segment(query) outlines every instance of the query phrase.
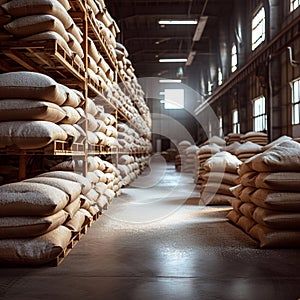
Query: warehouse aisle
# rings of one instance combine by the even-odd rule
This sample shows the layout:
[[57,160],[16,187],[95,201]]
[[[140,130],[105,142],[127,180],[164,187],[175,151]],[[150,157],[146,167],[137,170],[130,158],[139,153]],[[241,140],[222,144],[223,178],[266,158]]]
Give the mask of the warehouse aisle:
[[59,267],[17,268],[0,268],[0,299],[21,300],[26,299],[96,299],[171,300],[211,299],[234,300],[283,300],[297,300],[300,296],[300,251],[291,249],[281,250],[263,250],[257,249],[256,243],[241,231],[229,223],[225,217],[230,207],[207,207],[199,206],[198,191],[193,191],[194,187],[191,175],[176,173],[173,166],[167,165],[158,159],[149,170],[129,187],[124,190],[122,196],[113,200],[108,209],[90,229],[65,259]]

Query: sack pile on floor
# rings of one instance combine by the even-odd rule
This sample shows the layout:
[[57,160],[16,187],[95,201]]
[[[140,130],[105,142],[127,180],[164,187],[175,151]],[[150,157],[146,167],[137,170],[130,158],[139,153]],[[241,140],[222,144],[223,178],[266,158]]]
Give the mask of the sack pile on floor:
[[195,183],[199,185],[202,185],[204,181],[203,175],[206,173],[203,166],[204,162],[208,159],[213,155],[221,151],[222,148],[216,144],[212,144],[214,143],[202,146],[201,146],[197,152],[198,163],[195,173],[199,175],[197,176],[195,176]]
[[300,184],[300,144],[294,141],[286,141],[269,148],[263,152],[245,161],[239,170],[241,184],[233,188],[232,191],[237,198],[232,203],[233,209],[226,217],[259,242],[260,248],[281,247],[300,247]]
[[264,146],[268,144],[268,136],[266,133],[260,132],[255,132],[251,131],[244,134],[242,136],[242,143],[251,142],[259,145]]
[[184,151],[193,144],[190,143],[192,142],[186,141],[188,140],[184,140],[180,142],[179,143],[177,146],[178,153],[175,158],[175,165],[176,171],[180,172],[181,170],[182,163],[184,158]]
[[223,151],[215,154],[206,160],[203,164],[203,168],[205,173],[202,174],[203,182],[201,188],[201,201],[206,205],[213,205],[230,204],[234,197],[230,189],[232,187],[239,183],[239,177],[237,171],[242,162],[229,152]]
[[195,172],[196,166],[197,156],[197,152],[199,149],[199,147],[195,145],[192,145],[188,147],[183,151],[183,155],[181,157],[181,172],[190,173],[191,173]]
[[65,171],[55,171],[42,174],[36,177],[16,183],[7,184],[0,187],[0,259],[2,263],[17,264],[44,264],[49,262],[56,258],[67,246],[74,235],[79,232],[84,225],[89,223],[100,210],[90,196],[92,188],[91,182],[86,178],[76,173]]

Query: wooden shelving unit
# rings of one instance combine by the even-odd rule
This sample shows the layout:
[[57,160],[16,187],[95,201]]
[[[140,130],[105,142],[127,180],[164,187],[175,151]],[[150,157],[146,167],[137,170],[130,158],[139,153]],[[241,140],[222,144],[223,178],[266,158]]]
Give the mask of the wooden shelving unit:
[[[126,96],[133,97],[126,85],[120,73],[112,51],[104,37],[99,31],[95,22],[89,15],[86,5],[86,1],[80,0],[69,0],[71,7],[69,13],[75,23],[83,33],[83,43],[81,44],[84,53],[83,64],[78,64],[78,61],[63,48],[57,40],[26,41],[12,38],[6,40],[0,41],[0,72],[29,71],[41,73],[49,76],[59,83],[82,92],[86,100],[89,98],[97,98],[96,102],[116,118],[117,122],[121,121],[127,124],[139,133],[139,130],[132,121],[127,118],[125,113],[119,109],[108,100],[102,87],[88,75],[88,39],[91,38],[94,42],[99,52],[112,70],[114,75],[113,83],[120,83],[125,87],[121,88]],[[27,166],[29,161],[33,158],[42,160],[45,157],[53,157],[61,159],[66,159],[72,157],[76,157],[84,161],[84,165],[83,174],[87,174],[88,156],[98,156],[109,159],[113,157],[116,164],[118,164],[118,156],[124,154],[135,155],[138,157],[142,155],[148,155],[148,152],[132,151],[121,151],[116,147],[110,147],[102,145],[91,145],[85,140],[81,143],[74,143],[56,140],[43,148],[35,149],[21,149],[13,147],[0,148],[0,158],[11,157],[15,165],[17,162],[19,167],[18,176],[18,180],[22,180],[27,178]],[[73,236],[68,245],[56,259],[50,264],[56,266],[60,264],[79,240],[86,232],[93,222],[97,220],[101,213],[99,213],[93,216],[93,220],[83,226],[81,230]],[[87,118],[83,123],[83,128],[87,135]],[[87,117],[86,105],[82,106]]]

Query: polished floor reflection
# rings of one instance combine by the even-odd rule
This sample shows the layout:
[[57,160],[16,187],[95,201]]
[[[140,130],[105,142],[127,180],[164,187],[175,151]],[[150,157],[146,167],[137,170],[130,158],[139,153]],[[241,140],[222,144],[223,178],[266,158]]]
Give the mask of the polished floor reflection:
[[151,169],[124,191],[122,196],[113,200],[108,209],[84,236],[59,267],[23,268],[0,268],[0,299],[21,300],[44,299],[91,299],[176,300],[216,300],[296,300],[300,298],[300,249],[259,249],[256,242],[228,222],[225,217],[230,206],[211,207],[199,206],[198,192],[195,188],[191,175],[176,173],[173,167],[160,162],[152,164]]

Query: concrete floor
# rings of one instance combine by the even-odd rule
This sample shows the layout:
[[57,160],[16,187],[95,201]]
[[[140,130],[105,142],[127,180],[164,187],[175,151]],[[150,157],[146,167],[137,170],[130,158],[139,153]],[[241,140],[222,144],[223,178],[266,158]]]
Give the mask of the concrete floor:
[[65,259],[59,267],[19,268],[0,268],[0,299],[19,300],[28,299],[67,299],[95,299],[172,300],[208,300],[212,299],[231,300],[296,300],[300,298],[300,250],[293,249],[262,250],[257,248],[257,243],[227,221],[225,217],[230,207],[209,207],[199,206],[198,191],[193,191],[195,187],[190,175],[175,172],[173,166],[167,166],[161,162],[152,164],[152,168],[136,181],[128,188],[124,189],[123,195],[112,202],[107,210],[90,229]]

